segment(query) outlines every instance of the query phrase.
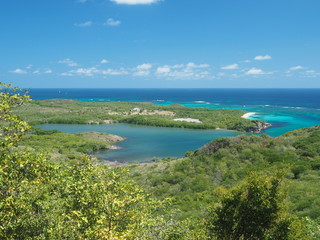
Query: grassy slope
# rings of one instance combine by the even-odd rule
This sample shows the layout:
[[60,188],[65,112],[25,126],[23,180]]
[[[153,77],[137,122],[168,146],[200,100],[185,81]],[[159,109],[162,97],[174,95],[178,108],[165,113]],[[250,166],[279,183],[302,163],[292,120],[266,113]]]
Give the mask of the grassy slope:
[[[43,123],[74,123],[78,124],[95,123],[102,123],[106,120],[111,120],[117,122],[154,126],[194,128],[203,129],[209,129],[222,128],[249,132],[257,130],[258,121],[253,121],[241,118],[245,112],[241,110],[228,110],[200,109],[189,108],[179,105],[173,105],[167,106],[155,105],[151,103],[116,102],[108,103],[90,103],[59,99],[51,99],[53,100],[33,101],[17,110],[18,115],[33,125]],[[190,123],[173,121],[174,118],[193,118],[201,120],[203,123]],[[141,111],[133,111],[131,110],[138,107]]]
[[181,218],[192,217],[199,217],[208,204],[218,198],[221,187],[231,187],[235,185],[245,177],[249,171],[255,171],[274,172],[282,168],[286,173],[289,195],[290,209],[299,215],[315,218],[320,217],[320,190],[319,186],[320,170],[320,126],[298,130],[288,133],[278,138],[272,138],[266,135],[258,136],[242,136],[231,138],[222,138],[214,140],[195,152],[187,153],[188,157],[181,159],[166,159],[159,162],[131,166],[131,176],[150,193],[159,198],[172,197],[174,203],[173,208],[182,210]]

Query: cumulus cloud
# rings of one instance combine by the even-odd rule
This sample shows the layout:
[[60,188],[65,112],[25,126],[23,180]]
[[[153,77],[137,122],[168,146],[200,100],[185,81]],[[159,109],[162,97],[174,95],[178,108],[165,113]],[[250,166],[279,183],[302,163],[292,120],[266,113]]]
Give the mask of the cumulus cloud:
[[117,26],[121,24],[121,21],[117,20],[112,19],[114,18],[109,18],[104,24],[104,25],[111,26]]
[[209,67],[209,64],[201,64],[197,65],[197,64],[190,62],[192,63],[182,64],[177,64],[172,66],[168,65],[164,65],[157,68],[156,72],[156,76],[168,79],[173,79],[190,80],[190,79],[194,80],[199,79],[210,78],[212,77],[210,72],[205,69]]
[[202,64],[196,65],[195,63],[191,62],[189,63],[188,63],[185,65],[189,68],[205,68],[209,67],[209,64]]
[[78,66],[78,64],[72,60],[68,58],[58,61],[58,63],[63,64],[65,64],[71,67],[72,67]]
[[83,76],[92,77],[96,75],[126,75],[130,73],[125,69],[123,68],[117,69],[119,70],[113,69],[98,69],[95,67],[92,67],[88,68],[80,68],[68,71],[68,72],[60,74],[63,76]]
[[116,3],[119,4],[135,5],[142,4],[153,4],[158,2],[161,0],[111,0],[111,1]]
[[74,25],[78,27],[88,27],[92,26],[93,22],[92,24],[92,21],[87,21],[83,23],[75,23]]
[[102,59],[100,62],[101,64],[105,64],[110,62],[106,59]]
[[297,66],[292,67],[288,70],[293,71],[304,69],[304,67],[299,65]]
[[238,67],[238,64],[231,64],[233,65],[229,65],[222,67],[221,68],[221,69],[226,70],[231,70],[238,69],[239,65]]
[[134,74],[133,72],[133,76],[146,76],[150,75],[150,71],[152,67],[152,64],[148,63],[143,63],[145,64],[138,65],[136,68]]
[[245,73],[247,75],[262,75],[267,73],[263,71],[263,70],[255,68],[252,68]]
[[[174,79],[190,80],[203,79],[207,79],[212,78],[212,73],[207,69],[210,67],[209,64],[196,64],[191,62],[186,64],[164,65],[155,67],[150,63],[144,63],[132,68],[104,69],[100,67],[95,66],[95,67],[82,68],[72,69],[59,75],[64,76],[71,76],[94,77],[98,77],[112,75],[114,76],[119,75],[129,75],[137,77],[143,77],[152,75],[152,76],[169,80]],[[63,62],[69,62],[68,60]]]
[[269,55],[265,55],[263,56],[257,56],[253,59],[256,60],[269,60],[273,58]]
[[137,69],[142,70],[148,70],[152,68],[152,64],[148,63],[146,63],[144,64],[139,65],[138,64]]
[[27,71],[26,71],[22,69],[18,68],[9,72],[12,72],[10,73],[19,74],[27,74]]
[[169,66],[161,66],[163,67],[158,67],[156,71],[157,74],[162,74],[169,73],[171,70]]

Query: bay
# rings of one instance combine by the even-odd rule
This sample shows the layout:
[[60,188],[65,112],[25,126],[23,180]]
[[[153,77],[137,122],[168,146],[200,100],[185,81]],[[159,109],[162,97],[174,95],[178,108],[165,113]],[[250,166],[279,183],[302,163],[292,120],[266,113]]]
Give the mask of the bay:
[[46,124],[37,126],[43,129],[51,130],[55,129],[63,132],[74,133],[89,131],[104,132],[126,137],[126,140],[117,144],[121,149],[117,150],[102,151],[95,154],[100,159],[109,161],[126,162],[142,162],[169,157],[183,157],[186,152],[196,150],[212,140],[219,137],[232,137],[241,134],[240,132],[224,130],[195,130],[175,128],[170,128],[148,127],[122,124],[104,125],[86,125],[64,124]]
[[[266,121],[273,125],[264,131],[264,133],[274,137],[279,136],[289,131],[320,124],[320,89],[30,89],[30,94],[33,100],[40,100],[57,98],[70,99],[86,102],[113,102],[120,101],[143,102],[150,102],[160,105],[180,104],[188,107],[197,108],[222,109],[239,109],[249,112],[255,112],[255,114],[250,116],[250,119]],[[62,126],[50,126],[59,130],[69,132],[92,131],[98,131],[107,132],[127,137],[127,140],[118,144],[123,149],[98,153],[98,157],[109,160],[126,161],[146,161],[154,158],[173,157],[181,157],[185,152],[194,150],[217,137],[232,136],[238,135],[239,133],[227,131],[208,131],[173,129],[141,127],[137,127],[119,124],[119,125],[98,126],[90,125]]]

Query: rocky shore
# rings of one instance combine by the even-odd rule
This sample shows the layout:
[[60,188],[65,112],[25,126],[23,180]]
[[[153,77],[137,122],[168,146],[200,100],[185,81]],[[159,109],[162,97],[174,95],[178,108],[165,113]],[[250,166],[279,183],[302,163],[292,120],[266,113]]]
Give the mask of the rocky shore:
[[248,127],[246,128],[246,132],[255,133],[262,133],[264,129],[266,129],[272,126],[270,123],[258,121],[257,120],[253,120],[251,121],[255,123],[255,126]]

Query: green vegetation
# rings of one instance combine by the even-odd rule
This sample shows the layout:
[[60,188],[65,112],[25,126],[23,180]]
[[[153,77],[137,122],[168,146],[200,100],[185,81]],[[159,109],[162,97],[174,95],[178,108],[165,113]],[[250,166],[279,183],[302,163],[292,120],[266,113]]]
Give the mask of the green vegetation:
[[320,126],[290,132],[278,138],[273,138],[266,135],[258,136],[241,136],[230,138],[222,138],[214,140],[195,152],[188,152],[184,159],[167,159],[157,162],[130,166],[132,178],[136,180],[147,192],[160,199],[170,197],[173,202],[172,208],[182,209],[180,219],[193,218],[197,219],[201,217],[201,212],[214,200],[218,200],[220,193],[218,189],[234,187],[251,172],[273,172],[283,169],[286,173],[286,183],[288,190],[288,198],[290,211],[301,217],[309,217],[317,220],[320,216],[320,190],[318,186],[320,174],[320,159],[319,155],[320,137]]
[[[188,108],[177,104],[168,106],[155,105],[151,103],[115,102],[96,103],[80,102],[70,100],[56,99],[51,100],[33,101],[17,110],[17,114],[32,125],[47,123],[86,124],[97,124],[117,122],[162,127],[173,127],[203,129],[214,129],[219,128],[249,132],[258,132],[267,126],[264,122],[248,120],[240,117],[245,113],[241,110],[205,109],[200,109]],[[201,123],[184,122],[180,121],[174,121],[175,118],[188,118],[199,119]]]
[[312,239],[308,235],[308,229],[301,221],[296,218],[291,217],[286,214],[284,203],[285,194],[281,190],[281,182],[284,180],[279,176],[267,177],[254,174],[250,174],[246,182],[224,193],[222,198],[219,203],[215,204],[210,208],[207,220],[207,224],[208,234],[211,238],[215,238],[223,240],[232,239]]
[[[136,184],[126,178],[126,172],[122,169],[110,169],[104,165],[97,165],[94,160],[84,155],[72,163],[55,162],[43,154],[31,149],[18,147],[21,137],[30,127],[17,116],[12,113],[12,109],[28,100],[28,97],[1,91],[0,96],[0,141],[0,239],[146,239],[144,237],[161,236],[165,239],[174,239],[176,235],[183,237],[182,228],[171,233],[172,227],[169,222],[177,226],[169,217],[162,215],[156,216],[157,212],[165,206],[164,202],[149,198]],[[43,135],[41,131],[36,131],[39,136]],[[162,226],[160,229],[152,227],[157,225]],[[53,136],[57,132],[51,132]]]
[[22,137],[22,142],[18,145],[30,148],[50,154],[52,158],[62,160],[66,158],[74,159],[80,156],[84,153],[87,154],[91,154],[99,150],[112,148],[112,145],[114,142],[121,141],[123,138],[113,135],[104,133],[92,132],[86,132],[82,133],[72,134],[61,132],[57,130],[45,130],[36,128],[32,128],[30,132]]
[[[30,126],[13,113],[13,109],[29,101],[27,96],[1,91],[0,99],[0,239],[153,239],[282,239],[286,240],[303,239],[320,239],[319,219],[320,207],[319,201],[320,193],[318,186],[320,174],[320,126],[294,131],[277,138],[266,136],[244,136],[216,139],[195,152],[188,152],[184,159],[167,159],[157,162],[129,166],[131,172],[124,168],[110,168],[81,153],[96,150],[86,146],[97,146],[115,141],[112,136],[96,133],[85,133],[74,135],[59,132],[34,129],[29,132]],[[62,161],[57,161],[46,153],[55,153],[59,151],[74,152],[74,159],[66,158]],[[49,145],[53,142],[63,141],[62,147]]]

